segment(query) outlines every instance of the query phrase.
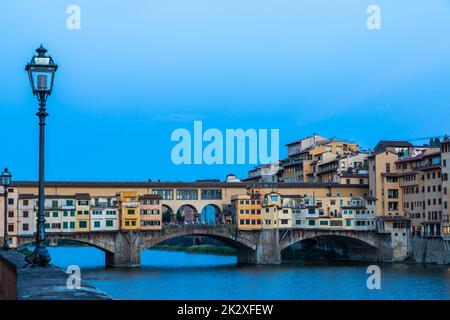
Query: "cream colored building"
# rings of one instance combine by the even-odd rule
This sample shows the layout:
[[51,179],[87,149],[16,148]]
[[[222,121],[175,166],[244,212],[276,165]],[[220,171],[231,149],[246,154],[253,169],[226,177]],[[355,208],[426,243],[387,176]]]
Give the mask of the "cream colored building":
[[[335,138],[331,139],[327,139],[317,135],[312,136],[287,144],[288,150],[288,158],[281,161],[281,164],[284,170],[281,176],[280,180],[284,182],[330,182],[334,180],[334,175],[343,170],[342,166],[346,166],[354,163],[356,164],[360,158],[364,158],[366,155],[359,155],[359,148],[357,144],[343,141],[339,141]],[[344,160],[345,155],[353,155],[355,161],[349,160]]]
[[442,235],[444,239],[450,240],[450,178],[450,138],[448,138],[441,143],[441,164],[442,196],[442,211],[443,215],[442,228]]
[[90,225],[92,231],[110,231],[119,230],[119,226],[120,222],[119,217],[118,202],[117,197],[109,196],[96,196],[91,198],[90,203],[90,210],[91,214]]

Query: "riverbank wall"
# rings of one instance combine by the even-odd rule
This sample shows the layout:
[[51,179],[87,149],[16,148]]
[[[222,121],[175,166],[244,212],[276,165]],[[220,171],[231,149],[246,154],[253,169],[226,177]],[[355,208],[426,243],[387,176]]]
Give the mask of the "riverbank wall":
[[412,251],[412,255],[411,260],[412,260],[418,263],[435,264],[445,265],[446,264],[450,264],[450,240],[445,240],[438,238],[433,238],[427,239],[416,237],[411,238]]
[[26,267],[24,257],[24,255],[14,250],[0,252],[0,299],[9,300],[112,300],[112,298],[106,294],[99,291],[91,285],[83,281],[80,282],[79,288],[72,288],[66,284],[70,275],[63,270],[55,266],[51,265],[45,268],[35,267]]

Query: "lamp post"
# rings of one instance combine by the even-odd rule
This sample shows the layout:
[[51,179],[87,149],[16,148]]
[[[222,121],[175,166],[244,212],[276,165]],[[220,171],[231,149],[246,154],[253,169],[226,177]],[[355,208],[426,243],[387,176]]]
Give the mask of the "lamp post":
[[36,238],[36,245],[35,249],[31,255],[26,257],[27,263],[32,266],[40,266],[44,267],[50,262],[50,255],[46,247],[45,220],[45,213],[44,166],[44,153],[45,131],[45,119],[48,114],[46,111],[46,103],[47,97],[52,93],[53,82],[55,73],[58,67],[50,56],[46,56],[47,50],[41,45],[36,51],[37,53],[26,66],[33,94],[37,97],[39,104],[39,109],[37,115],[39,118],[39,163],[38,208]]
[[8,211],[8,188],[10,185],[12,176],[10,172],[9,173],[7,168],[5,168],[3,173],[2,173],[0,177],[1,179],[1,183],[4,189],[4,239],[3,244],[1,248],[2,250],[6,251],[10,249],[8,241],[9,241],[8,234],[8,223],[7,219]]

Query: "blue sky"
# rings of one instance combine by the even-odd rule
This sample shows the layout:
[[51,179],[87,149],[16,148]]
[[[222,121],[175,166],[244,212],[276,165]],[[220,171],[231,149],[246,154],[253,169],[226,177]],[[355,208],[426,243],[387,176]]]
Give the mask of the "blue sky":
[[[17,180],[37,179],[37,103],[31,92],[24,68],[41,41],[60,66],[56,76],[54,92],[48,102],[46,178],[52,180],[188,180],[223,177],[230,171],[244,177],[249,165],[203,165],[177,166],[172,163],[170,155],[174,143],[169,140],[175,128],[193,129],[193,120],[203,120],[203,128],[280,128],[280,155],[286,155],[284,144],[315,132],[356,141],[364,148],[372,148],[379,139],[406,139],[450,133],[450,0],[419,1],[316,0],[234,0],[102,1],[2,0],[0,6],[0,29],[2,72],[0,83],[2,90],[2,130],[5,138],[0,153],[0,165],[9,167]],[[381,7],[382,30],[366,29],[366,9],[371,3]],[[66,29],[66,9],[72,3],[81,7],[81,30]]]

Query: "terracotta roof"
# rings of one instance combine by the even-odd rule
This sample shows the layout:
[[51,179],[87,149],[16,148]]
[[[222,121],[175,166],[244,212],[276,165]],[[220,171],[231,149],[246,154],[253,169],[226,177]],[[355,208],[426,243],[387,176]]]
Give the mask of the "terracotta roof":
[[282,196],[282,198],[304,198],[304,196],[303,195],[293,194],[285,194],[280,196]]
[[413,147],[413,143],[412,145],[410,142],[403,140],[380,140],[377,144],[374,149],[376,150],[381,147],[387,148],[388,147]]
[[430,170],[434,170],[441,169],[440,165],[432,165],[428,166],[419,168],[416,169],[418,170],[425,171]]
[[140,201],[142,199],[163,199],[161,195],[157,194],[144,194],[146,195],[139,196]]
[[436,152],[432,152],[418,155],[414,157],[408,157],[397,160],[396,163],[410,162],[422,160],[422,159],[436,155],[438,155],[442,153],[439,151],[434,151]]
[[66,198],[73,199],[76,197],[73,195],[45,195],[45,198],[48,199],[64,199]]
[[21,199],[32,199],[37,198],[37,195],[31,194],[19,194],[18,198]]
[[351,173],[343,173],[339,175],[340,177],[345,178],[368,178],[368,174]]
[[[244,182],[174,182],[101,182],[63,181],[50,181],[45,183],[46,188],[68,187],[89,188],[156,188],[207,188],[247,188],[248,184]],[[339,187],[343,188],[358,187],[368,186],[367,185],[355,184],[347,184],[343,185],[338,183],[312,182],[281,182],[275,183],[271,182],[270,184],[280,188],[322,188]],[[39,184],[35,181],[12,181],[12,187],[37,187]],[[261,185],[268,184],[266,183],[261,183]]]
[[396,154],[395,152],[383,150],[382,151],[372,152],[369,156],[368,154],[368,158],[372,158],[380,154],[387,152],[389,153]]
[[379,220],[388,221],[410,221],[410,219],[402,216],[380,216],[376,218]]
[[396,177],[409,176],[413,174],[414,173],[409,172],[407,173],[381,173],[382,176],[389,177]]
[[89,194],[90,193],[76,193],[75,196],[76,199],[79,200],[90,200],[91,198]]

